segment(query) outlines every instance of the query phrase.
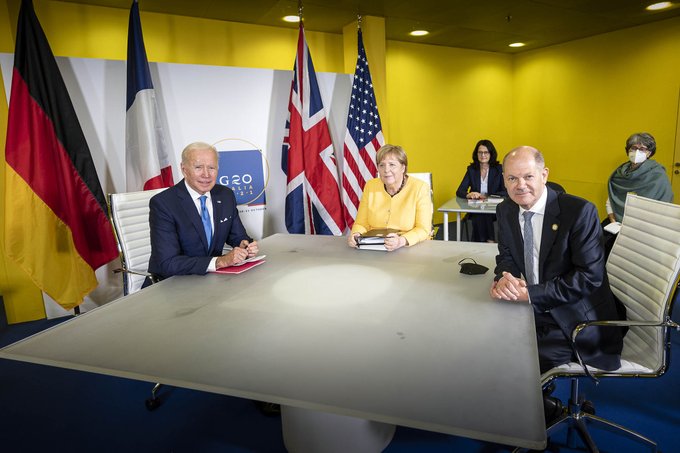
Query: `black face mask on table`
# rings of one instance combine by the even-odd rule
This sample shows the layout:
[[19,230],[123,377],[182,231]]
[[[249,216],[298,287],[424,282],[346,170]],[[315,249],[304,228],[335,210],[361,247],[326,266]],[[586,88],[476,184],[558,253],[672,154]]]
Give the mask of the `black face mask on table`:
[[[465,258],[457,263],[461,266],[460,273],[471,275],[480,275],[485,273],[489,270],[487,267],[479,264],[472,258]],[[463,262],[467,260],[471,260],[473,262]]]

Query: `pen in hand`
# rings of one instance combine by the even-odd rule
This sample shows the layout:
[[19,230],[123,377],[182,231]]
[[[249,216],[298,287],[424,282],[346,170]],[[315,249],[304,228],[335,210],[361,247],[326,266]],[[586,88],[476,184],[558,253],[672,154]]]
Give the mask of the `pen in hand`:
[[256,241],[253,241],[252,243],[247,240],[242,240],[239,246],[247,251],[247,254],[248,258],[256,256],[258,254],[259,250],[258,246]]

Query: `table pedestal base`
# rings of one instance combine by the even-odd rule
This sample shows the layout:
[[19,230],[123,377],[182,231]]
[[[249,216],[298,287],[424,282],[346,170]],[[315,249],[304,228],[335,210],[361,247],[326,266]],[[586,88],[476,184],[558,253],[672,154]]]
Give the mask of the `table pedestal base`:
[[281,415],[284,444],[287,450],[292,453],[378,453],[388,446],[394,435],[396,427],[393,425],[362,419],[281,405]]

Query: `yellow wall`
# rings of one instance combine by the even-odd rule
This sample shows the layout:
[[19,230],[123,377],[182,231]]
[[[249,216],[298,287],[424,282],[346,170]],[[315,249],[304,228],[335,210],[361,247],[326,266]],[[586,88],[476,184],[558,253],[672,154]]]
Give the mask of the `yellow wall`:
[[680,80],[680,17],[521,54],[515,57],[515,67],[513,131],[517,144],[532,144],[543,151],[551,171],[550,178],[562,184],[567,191],[584,197],[597,204],[602,219],[605,215],[606,183],[612,171],[627,159],[624,148],[626,138],[633,132],[648,131],[657,139],[657,153],[654,158],[670,171],[673,161]]
[[[387,98],[389,142],[402,145],[409,156],[409,171],[433,173],[433,184],[436,207],[453,197],[471,159],[474,146],[482,138],[492,140],[500,152],[512,146],[512,60],[510,55],[390,41],[387,48]],[[436,213],[435,222],[441,222],[441,215]]]
[[13,44],[16,33],[16,23],[10,24],[16,20],[10,20],[9,2],[7,0],[0,2],[0,52],[14,52]]
[[[292,70],[294,62],[298,32],[297,28],[280,28],[151,13],[146,13],[142,7],[140,12],[148,60],[153,61],[175,63],[217,65]],[[33,0],[36,14],[44,30],[53,52],[57,56],[125,60],[127,55],[127,36],[129,9],[108,8],[45,0]],[[316,70],[322,72],[343,72],[343,44],[341,35],[306,31],[307,41],[311,50]],[[0,33],[0,52],[13,52],[19,4],[19,0],[3,0],[9,7],[9,17],[4,17],[0,7],[0,29],[9,31]]]

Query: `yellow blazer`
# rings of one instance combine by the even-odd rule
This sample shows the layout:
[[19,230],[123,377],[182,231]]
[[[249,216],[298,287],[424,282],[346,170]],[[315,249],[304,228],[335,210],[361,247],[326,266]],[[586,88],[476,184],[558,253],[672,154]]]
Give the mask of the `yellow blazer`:
[[355,222],[350,234],[358,233],[362,234],[372,229],[395,229],[406,238],[410,246],[429,238],[432,230],[432,224],[433,206],[429,187],[425,182],[413,177],[409,177],[401,191],[392,198],[388,193],[379,177],[368,181],[365,186]]

